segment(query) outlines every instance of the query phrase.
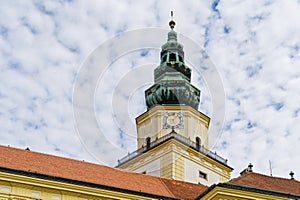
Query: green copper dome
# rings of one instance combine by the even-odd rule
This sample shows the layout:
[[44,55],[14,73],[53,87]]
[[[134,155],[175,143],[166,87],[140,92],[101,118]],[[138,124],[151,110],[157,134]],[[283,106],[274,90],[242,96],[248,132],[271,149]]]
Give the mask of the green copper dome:
[[200,99],[200,90],[195,87],[190,83],[191,75],[191,69],[185,64],[184,59],[184,55],[183,46],[177,42],[177,33],[173,30],[175,23],[172,19],[170,22],[171,31],[168,34],[168,38],[167,42],[162,46],[161,55],[161,60],[160,64],[154,71],[154,85],[149,88],[145,91],[145,98],[148,110],[149,109],[157,105],[187,105],[192,107],[197,110],[199,105]]

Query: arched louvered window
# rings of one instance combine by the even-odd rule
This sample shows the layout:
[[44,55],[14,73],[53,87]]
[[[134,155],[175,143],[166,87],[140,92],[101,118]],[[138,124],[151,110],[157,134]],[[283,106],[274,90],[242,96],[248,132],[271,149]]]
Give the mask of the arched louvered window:
[[199,150],[201,145],[201,139],[198,137],[196,137],[196,149]]
[[175,53],[171,53],[169,57],[169,61],[176,61],[176,54]]
[[148,150],[150,147],[151,139],[152,138],[148,137],[146,139],[146,146]]
[[163,60],[162,58],[163,62],[165,62],[167,61],[167,55],[163,56]]
[[182,62],[183,62],[183,59],[180,55],[179,57],[179,61]]

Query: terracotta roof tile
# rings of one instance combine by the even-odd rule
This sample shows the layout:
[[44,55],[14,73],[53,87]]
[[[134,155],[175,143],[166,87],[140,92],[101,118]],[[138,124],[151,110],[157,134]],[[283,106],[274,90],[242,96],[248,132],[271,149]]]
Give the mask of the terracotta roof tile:
[[131,172],[96,164],[61,157],[24,150],[5,146],[0,146],[0,166],[12,169],[27,171],[64,178],[98,184],[130,190],[139,191],[146,193],[172,197],[188,199],[196,197],[198,195],[207,188],[206,186],[171,180],[163,178]]
[[268,190],[270,191],[274,191],[291,194],[298,195],[300,195],[300,182],[296,180],[282,178],[270,176],[265,175],[252,172],[247,172],[247,173],[229,181],[230,184],[232,184],[251,187],[255,188]]
[[206,190],[209,187],[202,185],[198,184],[194,184],[185,182],[168,179],[163,179],[162,177],[162,181],[166,186],[174,195],[175,197],[183,199],[194,199]]

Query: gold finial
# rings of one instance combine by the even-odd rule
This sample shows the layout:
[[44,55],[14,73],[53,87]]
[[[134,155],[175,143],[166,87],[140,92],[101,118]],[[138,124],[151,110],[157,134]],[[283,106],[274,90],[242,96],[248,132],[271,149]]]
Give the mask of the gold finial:
[[171,11],[171,20],[169,21],[169,25],[171,29],[173,29],[176,23],[175,22],[173,19],[173,11]]

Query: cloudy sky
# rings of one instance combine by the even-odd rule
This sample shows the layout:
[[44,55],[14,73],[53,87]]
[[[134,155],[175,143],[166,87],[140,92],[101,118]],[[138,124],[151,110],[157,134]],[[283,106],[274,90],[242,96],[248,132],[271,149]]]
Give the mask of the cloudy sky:
[[[172,1],[32,1],[0,1],[0,144],[21,148],[30,147],[31,150],[100,163],[114,165],[119,155],[113,151],[118,149],[122,152],[134,151],[136,147],[136,136],[133,119],[146,110],[143,91],[151,85],[152,76],[151,71],[159,61],[159,49],[144,46],[142,37],[135,38],[135,42],[140,42],[140,49],[130,52],[118,57],[108,57],[111,63],[97,80],[94,97],[95,118],[105,138],[97,147],[103,154],[98,155],[84,138],[94,136],[79,131],[73,105],[74,89],[79,76],[91,55],[99,48],[105,49],[102,45],[127,31],[133,31],[149,28],[155,28],[167,31],[170,11],[174,11],[176,23],[175,30],[198,44],[206,52],[221,78],[225,95],[225,105],[224,126],[218,138],[211,144],[211,149],[229,160],[229,165],[235,168],[234,177],[252,161],[254,170],[266,174],[270,174],[269,163],[271,160],[273,175],[287,177],[292,169],[296,174],[296,178],[300,178],[300,93],[300,0],[250,0]],[[211,89],[197,68],[197,63],[189,63],[194,66],[192,81],[202,92],[200,110],[209,116],[214,116],[212,105]],[[128,95],[123,95],[124,99],[116,95],[120,89]],[[162,44],[167,38],[154,38]],[[138,70],[141,77],[134,76]],[[107,145],[114,147],[107,150]],[[98,57],[100,63],[104,60]],[[118,47],[125,42],[121,41]]]

